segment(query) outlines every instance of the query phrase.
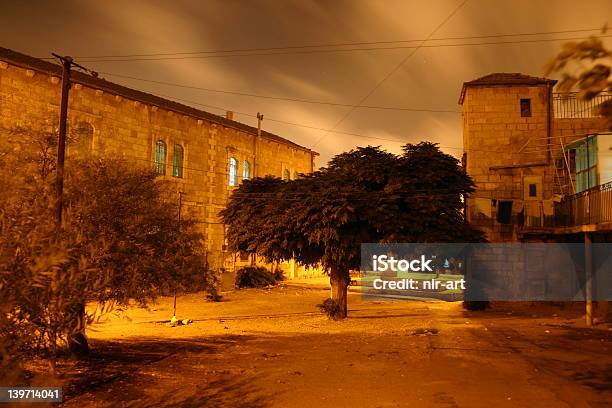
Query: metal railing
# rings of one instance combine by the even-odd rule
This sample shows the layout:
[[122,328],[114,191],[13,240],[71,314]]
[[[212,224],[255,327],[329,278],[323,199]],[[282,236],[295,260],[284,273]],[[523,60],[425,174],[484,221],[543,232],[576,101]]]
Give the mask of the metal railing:
[[601,93],[594,98],[588,101],[579,98],[577,92],[573,92],[569,93],[554,93],[553,96],[554,118],[588,118],[601,116],[598,111],[598,106],[603,102],[612,99],[612,93],[606,92]]
[[562,227],[590,224],[595,224],[607,222],[612,222],[612,182],[608,182],[577,194],[567,197],[560,202],[555,204],[554,226]]

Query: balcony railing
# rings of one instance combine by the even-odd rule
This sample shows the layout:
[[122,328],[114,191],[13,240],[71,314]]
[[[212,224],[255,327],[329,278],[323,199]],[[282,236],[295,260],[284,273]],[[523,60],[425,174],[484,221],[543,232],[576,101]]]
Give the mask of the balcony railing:
[[612,222],[612,182],[608,182],[577,194],[567,197],[562,201],[555,204],[554,227],[563,227]]
[[604,101],[612,99],[612,93],[606,92],[600,94],[591,100],[587,101],[579,98],[577,93],[573,92],[573,93],[553,93],[554,118],[588,118],[601,116],[596,108]]

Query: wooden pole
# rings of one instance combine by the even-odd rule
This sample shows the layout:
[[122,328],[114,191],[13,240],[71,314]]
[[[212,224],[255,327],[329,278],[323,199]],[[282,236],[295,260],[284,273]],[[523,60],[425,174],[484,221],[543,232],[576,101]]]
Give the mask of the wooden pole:
[[593,326],[593,312],[592,289],[592,239],[590,233],[584,233],[585,264],[585,290],[586,312],[586,326]]
[[[184,193],[185,192],[179,192],[178,214],[179,231],[180,231],[181,215],[182,201],[182,197]],[[173,302],[173,317],[176,317],[176,308],[177,298],[176,287],[176,283],[175,281],[175,286]]]
[[258,122],[257,129],[257,134],[255,139],[254,148],[254,160],[253,173],[253,177],[258,177],[259,173],[258,169],[259,165],[257,157],[258,153],[258,146],[261,135],[261,125],[264,117],[263,114],[262,114],[258,112],[257,115]]
[[72,57],[61,57],[62,67],[63,67],[62,78],[62,84],[59,126],[59,132],[57,156],[56,198],[57,223],[60,227],[62,222],[63,200],[64,171],[66,140],[68,103],[70,84],[70,77],[72,61]]

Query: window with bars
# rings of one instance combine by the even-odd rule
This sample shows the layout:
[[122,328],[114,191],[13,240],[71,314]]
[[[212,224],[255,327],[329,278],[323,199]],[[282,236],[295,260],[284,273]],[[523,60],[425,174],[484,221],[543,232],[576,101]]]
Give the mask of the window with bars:
[[92,150],[93,144],[93,136],[94,130],[92,125],[86,122],[81,122],[77,124],[76,135],[76,141],[75,145],[77,154],[81,155],[85,155],[89,154]]
[[242,175],[243,180],[249,180],[251,176],[250,171],[250,164],[246,159],[243,163],[243,177]]
[[183,178],[183,169],[184,151],[183,147],[179,144],[174,145],[173,168],[173,177]]
[[238,182],[237,181],[238,163],[235,157],[230,157],[229,162],[229,186],[237,186]]
[[161,140],[157,140],[155,147],[155,154],[154,167],[157,174],[161,175],[165,175],[166,169],[165,171],[166,159],[166,143]]

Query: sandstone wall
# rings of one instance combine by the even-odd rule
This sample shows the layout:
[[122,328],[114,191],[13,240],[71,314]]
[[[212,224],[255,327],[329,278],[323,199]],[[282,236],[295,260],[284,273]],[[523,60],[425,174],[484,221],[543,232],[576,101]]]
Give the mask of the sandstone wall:
[[[84,121],[93,127],[92,149],[94,154],[107,155],[127,160],[137,165],[148,166],[153,164],[156,142],[161,139],[166,145],[166,174],[160,177],[173,182],[177,191],[184,192],[183,211],[196,217],[206,238],[206,245],[212,267],[222,268],[232,256],[224,251],[224,229],[217,215],[224,206],[233,188],[228,184],[229,157],[235,157],[238,162],[238,182],[242,177],[245,159],[250,163],[252,178],[256,167],[258,176],[269,175],[282,176],[286,168],[293,179],[297,173],[309,173],[313,171],[315,153],[291,143],[262,136],[257,144],[257,158],[255,154],[256,134],[193,116],[145,103],[81,84],[74,84],[70,92],[69,107],[69,128],[74,129]],[[0,61],[0,130],[7,131],[19,127],[38,131],[57,132],[58,123],[61,82],[57,76]],[[177,144],[184,148],[183,177],[172,177],[172,158]]]

